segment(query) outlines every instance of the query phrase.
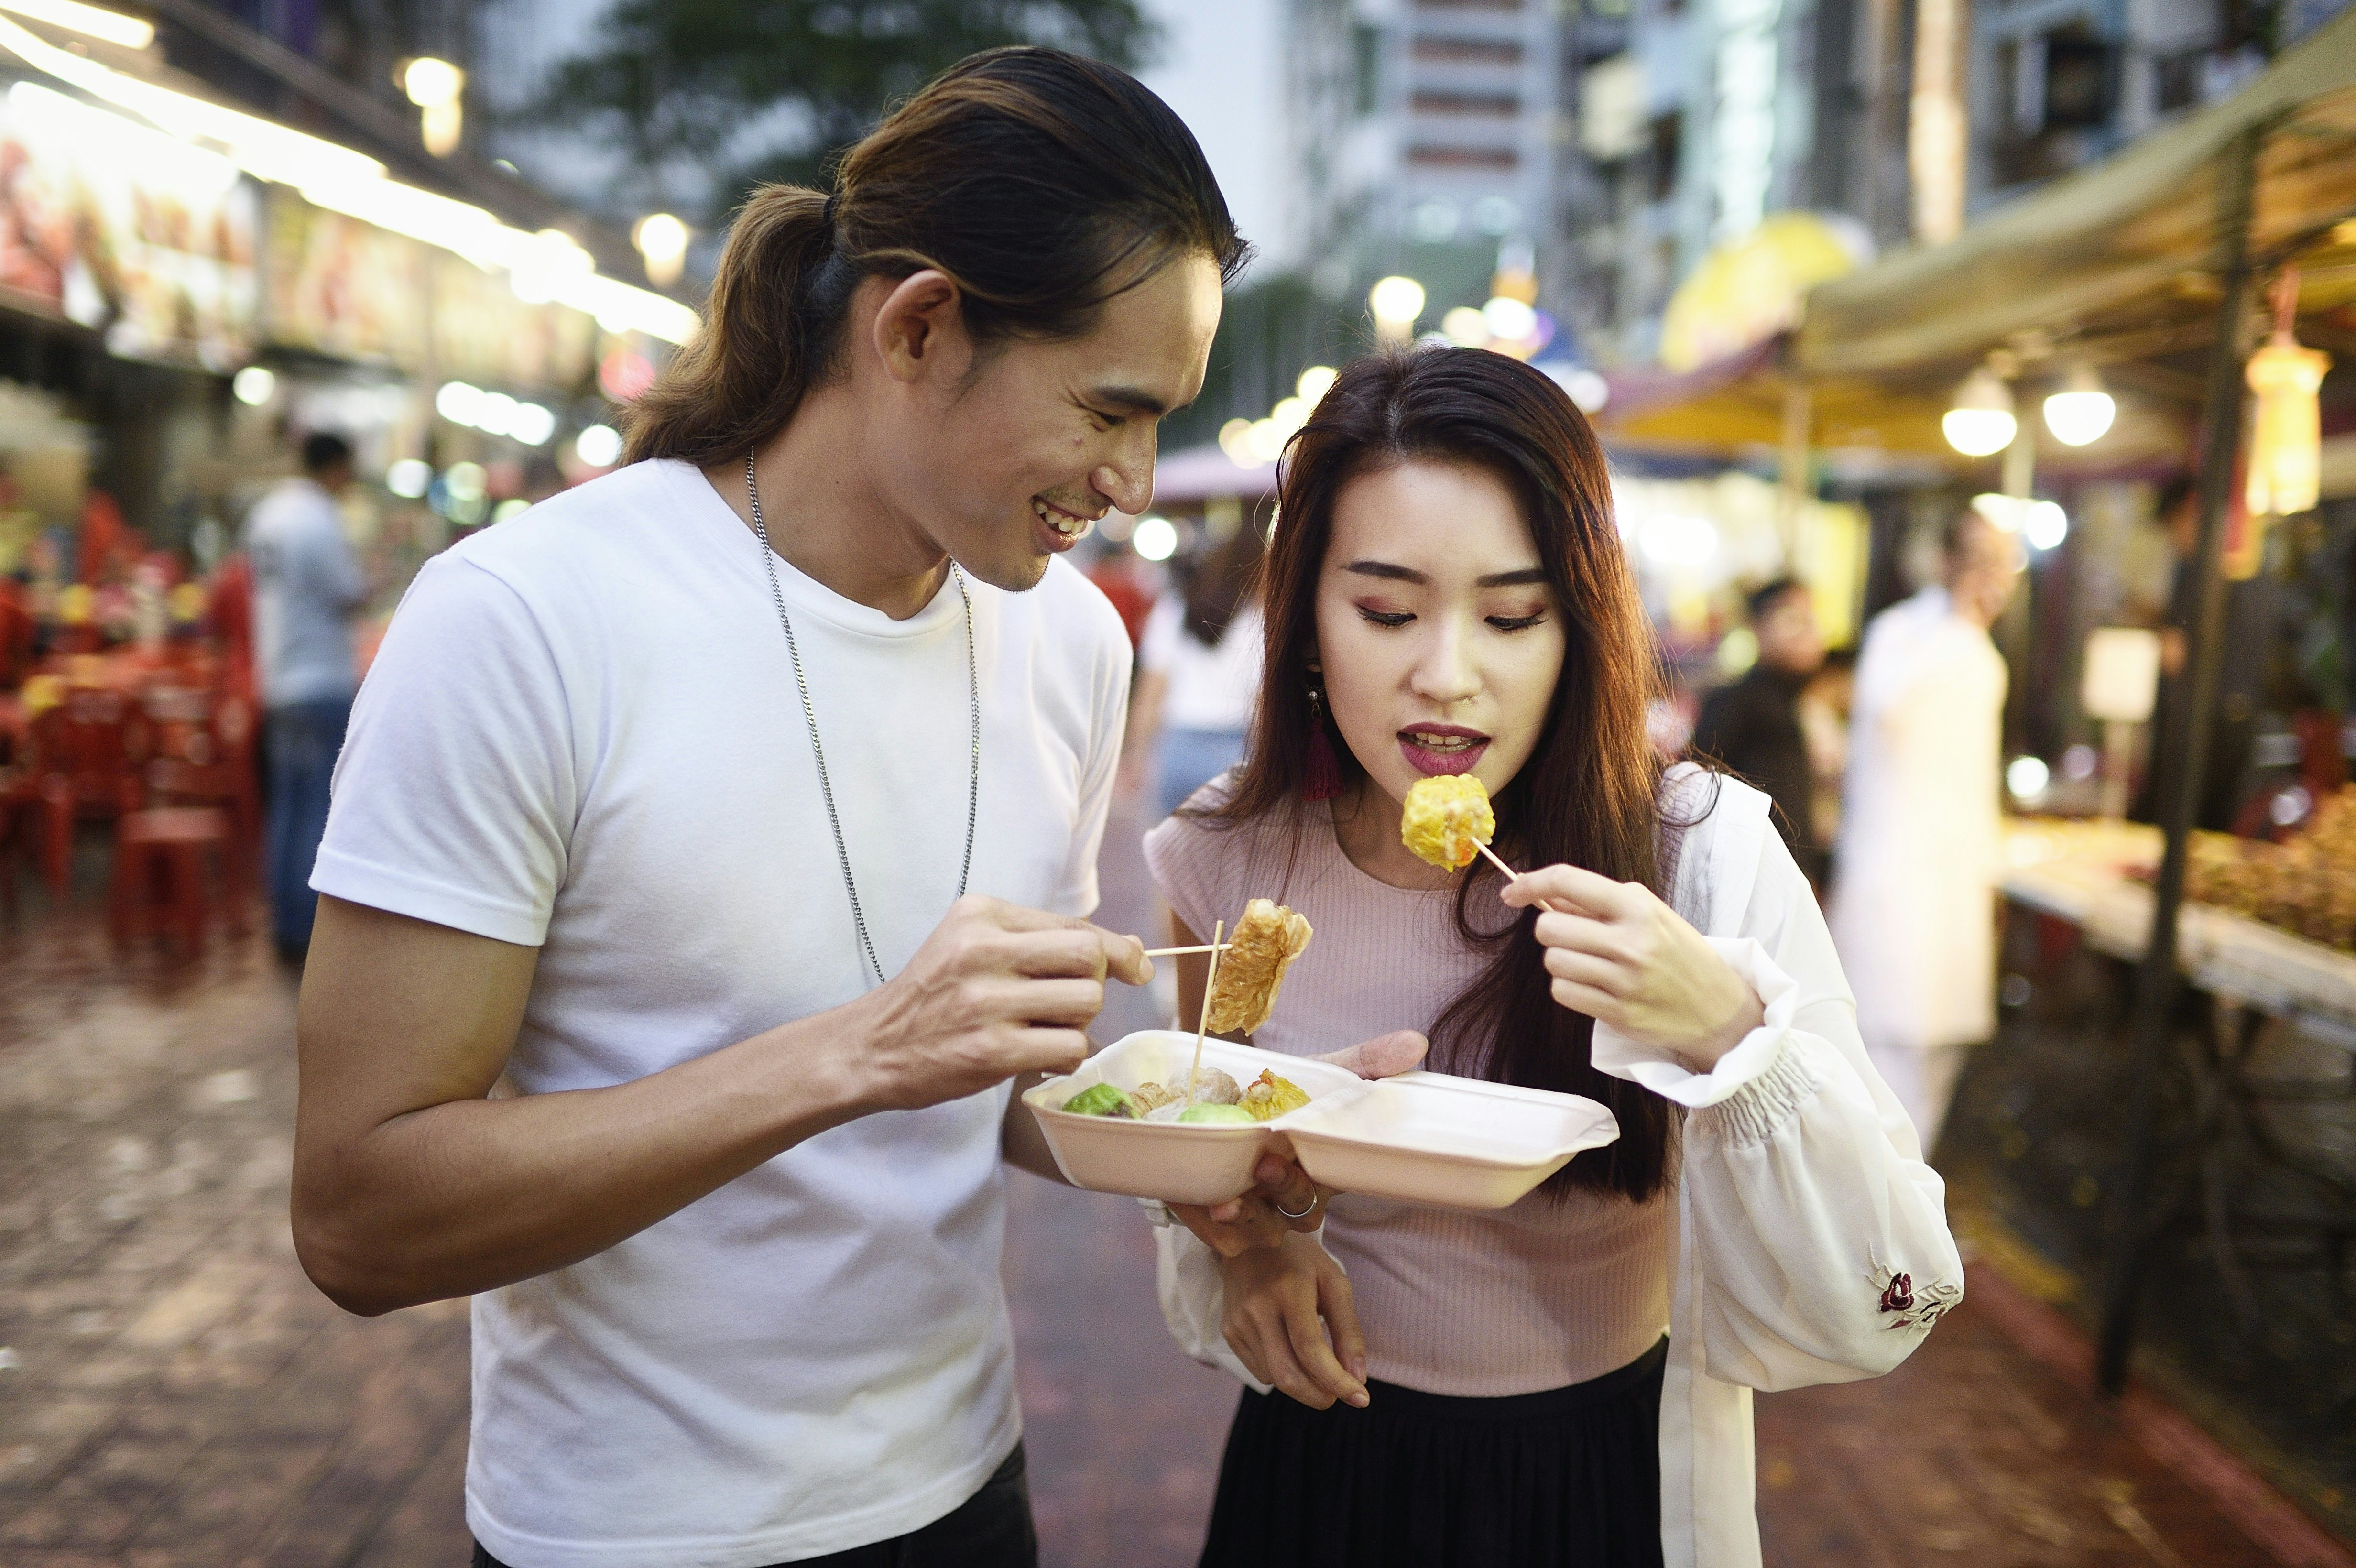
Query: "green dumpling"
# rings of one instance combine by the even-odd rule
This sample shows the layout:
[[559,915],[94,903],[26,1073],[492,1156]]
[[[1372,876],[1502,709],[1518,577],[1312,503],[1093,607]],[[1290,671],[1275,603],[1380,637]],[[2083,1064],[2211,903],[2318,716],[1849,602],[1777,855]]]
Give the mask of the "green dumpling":
[[1255,1125],[1257,1119],[1239,1104],[1198,1103],[1185,1108],[1176,1119],[1181,1124],[1202,1125]]
[[1116,1086],[1108,1083],[1100,1083],[1082,1091],[1064,1103],[1062,1109],[1070,1114],[1131,1119],[1138,1118],[1138,1111],[1127,1094]]

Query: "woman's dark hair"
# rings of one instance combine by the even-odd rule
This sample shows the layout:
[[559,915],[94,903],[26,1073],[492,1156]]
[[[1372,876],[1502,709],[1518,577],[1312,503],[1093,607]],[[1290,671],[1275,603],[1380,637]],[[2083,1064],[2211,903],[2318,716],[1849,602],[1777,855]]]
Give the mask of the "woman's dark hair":
[[1247,520],[1228,539],[1207,552],[1194,565],[1183,596],[1183,627],[1199,642],[1211,647],[1218,646],[1258,578],[1266,547],[1258,530]]
[[723,248],[700,332],[625,414],[629,461],[671,457],[703,465],[741,455],[785,426],[808,391],[831,370],[852,293],[865,277],[900,278],[936,267],[959,284],[964,326],[982,344],[1012,337],[1069,338],[1090,331],[1103,304],[1183,254],[1207,255],[1230,282],[1249,255],[1194,137],[1166,104],[1127,73],[1054,48],[1014,48],[975,55],[936,78],[841,157],[831,195],[782,183],[761,187],[740,208]]
[[[1314,721],[1310,697],[1315,598],[1338,496],[1354,478],[1421,459],[1475,464],[1501,478],[1516,496],[1559,614],[1568,646],[1547,723],[1529,761],[1494,800],[1499,849],[1524,867],[1564,862],[1662,890],[1661,764],[1648,738],[1644,716],[1659,676],[1650,632],[1616,528],[1605,461],[1590,426],[1566,394],[1543,373],[1488,350],[1433,348],[1361,358],[1344,369],[1293,442],[1280,479],[1279,517],[1264,575],[1265,673],[1247,760],[1229,799],[1206,813],[1231,825],[1289,813],[1299,834],[1310,820],[1300,809]],[[1455,921],[1464,939],[1492,955],[1481,976],[1445,1008],[1433,1029],[1432,1066],[1464,1075],[1590,1096],[1612,1109],[1622,1129],[1616,1143],[1581,1154],[1547,1183],[1553,1193],[1578,1187],[1645,1200],[1661,1190],[1673,1170],[1674,1119],[1666,1101],[1591,1065],[1592,1020],[1554,1002],[1532,912],[1501,921],[1496,875],[1480,862],[1460,883]],[[1322,720],[1346,782],[1366,776],[1328,716]]]

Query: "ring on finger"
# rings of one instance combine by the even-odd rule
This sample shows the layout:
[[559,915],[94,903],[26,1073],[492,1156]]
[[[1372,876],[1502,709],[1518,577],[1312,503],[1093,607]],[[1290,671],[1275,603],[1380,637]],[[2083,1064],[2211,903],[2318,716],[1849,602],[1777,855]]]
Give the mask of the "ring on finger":
[[1322,1200],[1322,1195],[1313,1192],[1311,1203],[1301,1211],[1297,1212],[1284,1210],[1279,1202],[1275,1204],[1277,1213],[1289,1220],[1299,1220],[1307,1217],[1315,1211]]

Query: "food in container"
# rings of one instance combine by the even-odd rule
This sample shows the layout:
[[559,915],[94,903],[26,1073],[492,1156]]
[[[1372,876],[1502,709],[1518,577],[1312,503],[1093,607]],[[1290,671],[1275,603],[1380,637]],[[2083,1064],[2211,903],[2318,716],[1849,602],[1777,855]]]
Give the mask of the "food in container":
[[1472,773],[1426,776],[1410,787],[1403,806],[1401,835],[1403,845],[1425,861],[1447,869],[1460,869],[1471,864],[1483,846],[1494,839],[1496,824],[1485,786]]
[[1297,1085],[1268,1070],[1263,1070],[1258,1079],[1243,1091],[1239,1105],[1255,1120],[1267,1121],[1310,1104],[1312,1097]]
[[1147,1115],[1164,1105],[1173,1104],[1184,1104],[1183,1093],[1154,1082],[1144,1082],[1128,1093],[1130,1100],[1137,1108],[1140,1115]]
[[1266,1118],[1257,1115],[1244,1104],[1198,1103],[1182,1107],[1172,1121],[1180,1125],[1252,1125]]
[[[1608,1108],[1582,1097],[1419,1072],[1372,1083],[1316,1058],[1289,1056],[1212,1037],[1204,1042],[1205,1079],[1215,1070],[1236,1092],[1236,1102],[1215,1106],[1167,1101],[1136,1119],[1066,1114],[1064,1107],[1093,1084],[1109,1084],[1135,1103],[1141,1090],[1183,1082],[1196,1042],[1192,1033],[1155,1029],[1131,1035],[1089,1058],[1074,1074],[1044,1083],[1024,1094],[1061,1171],[1078,1187],[1190,1204],[1215,1204],[1249,1190],[1264,1153],[1291,1153],[1312,1180],[1344,1192],[1472,1210],[1496,1210],[1519,1200],[1581,1150],[1612,1142],[1618,1128]],[[1293,1086],[1306,1102],[1256,1121],[1246,1101],[1264,1087],[1272,1107],[1279,1083]]]
[[1065,1102],[1062,1110],[1076,1115],[1135,1119],[1142,1114],[1129,1095],[1112,1084],[1098,1083],[1083,1090]]
[[1269,1020],[1285,972],[1307,946],[1314,933],[1308,921],[1296,912],[1265,898],[1250,899],[1215,968],[1212,993],[1206,1002],[1205,1028],[1212,1033],[1248,1035]]

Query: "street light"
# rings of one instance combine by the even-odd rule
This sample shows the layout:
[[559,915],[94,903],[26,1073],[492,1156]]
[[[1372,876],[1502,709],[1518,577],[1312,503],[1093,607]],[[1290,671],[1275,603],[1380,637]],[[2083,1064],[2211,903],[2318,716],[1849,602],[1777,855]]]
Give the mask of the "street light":
[[688,227],[674,215],[658,212],[641,219],[632,230],[632,240],[642,257],[648,280],[658,287],[667,287],[675,283],[681,274],[690,238]]
[[2059,389],[2048,395],[2042,404],[2044,421],[2054,438],[2072,447],[2084,446],[2100,438],[2113,426],[2117,406],[2092,368],[2082,365],[2072,370]]
[[610,467],[618,461],[624,447],[623,438],[614,427],[599,422],[584,428],[576,437],[574,450],[576,456],[588,466],[601,468]]
[[432,57],[420,57],[410,60],[402,69],[400,82],[410,101],[422,110],[422,137],[427,151],[436,157],[447,156],[457,149],[461,139],[464,71],[451,62]]
[[1305,405],[1313,410],[1338,378],[1338,373],[1333,366],[1314,365],[1301,372],[1296,383],[1296,392]]
[[1132,535],[1132,548],[1145,560],[1155,561],[1167,560],[1174,552],[1177,542],[1176,528],[1168,520],[1158,516],[1148,515],[1139,520]]
[[1377,281],[1369,292],[1368,302],[1381,336],[1389,341],[1403,342],[1412,336],[1413,326],[1424,309],[1427,297],[1425,288],[1413,278],[1393,274]]
[[1958,453],[1970,457],[1985,457],[2004,450],[2019,432],[2012,395],[2008,386],[1985,365],[1975,369],[1959,387],[1954,406],[1943,415],[1942,429],[1946,440]]
[[0,0],[0,11],[20,16],[134,50],[145,50],[154,40],[155,29],[152,22],[70,0]]
[[1493,336],[1483,310],[1470,306],[1457,306],[1447,311],[1441,318],[1440,330],[1457,347],[1468,348],[1485,347]]

